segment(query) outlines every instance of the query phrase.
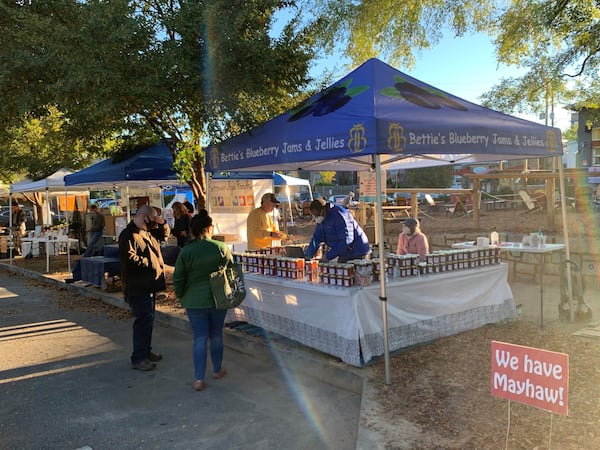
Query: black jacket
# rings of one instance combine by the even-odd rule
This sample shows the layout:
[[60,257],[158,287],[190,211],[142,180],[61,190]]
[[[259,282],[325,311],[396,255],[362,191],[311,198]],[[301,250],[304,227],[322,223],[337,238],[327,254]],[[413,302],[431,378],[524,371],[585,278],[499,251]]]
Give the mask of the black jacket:
[[158,239],[163,239],[165,232],[163,228],[154,229],[150,232],[140,229],[132,220],[121,233],[119,237],[119,256],[121,265],[122,289],[125,297],[154,293],[166,289],[164,270],[164,264]]

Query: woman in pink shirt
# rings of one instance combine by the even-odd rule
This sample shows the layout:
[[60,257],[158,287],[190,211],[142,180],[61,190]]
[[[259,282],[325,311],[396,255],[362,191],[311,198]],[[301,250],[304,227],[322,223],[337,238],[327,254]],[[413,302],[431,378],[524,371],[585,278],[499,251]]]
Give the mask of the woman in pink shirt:
[[419,225],[418,220],[413,218],[409,218],[404,221],[403,230],[399,235],[396,253],[401,255],[408,254],[418,254],[421,261],[425,261],[425,256],[429,251],[429,245],[426,236],[421,231]]

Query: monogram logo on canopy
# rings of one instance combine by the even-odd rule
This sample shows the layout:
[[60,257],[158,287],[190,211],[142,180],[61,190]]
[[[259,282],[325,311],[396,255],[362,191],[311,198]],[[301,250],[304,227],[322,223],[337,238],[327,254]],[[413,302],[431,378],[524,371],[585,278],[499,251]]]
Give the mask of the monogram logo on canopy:
[[348,147],[351,153],[360,153],[364,151],[366,147],[367,143],[367,139],[365,136],[365,130],[363,124],[356,124],[350,129],[349,133],[350,137],[348,141]]
[[404,129],[400,124],[396,123],[391,123],[388,128],[388,136],[387,143],[388,149],[394,152],[400,152],[404,150],[406,145],[407,140],[404,134]]

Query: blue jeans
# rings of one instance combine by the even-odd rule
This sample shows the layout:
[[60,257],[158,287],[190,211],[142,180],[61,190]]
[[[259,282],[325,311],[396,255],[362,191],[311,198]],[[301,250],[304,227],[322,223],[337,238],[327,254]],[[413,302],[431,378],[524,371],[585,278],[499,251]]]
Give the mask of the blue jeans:
[[220,372],[221,368],[223,356],[223,328],[227,310],[223,310],[212,308],[194,309],[186,310],[193,333],[193,359],[195,380],[204,380],[206,368],[207,350],[207,343],[210,338],[210,352],[213,370],[214,373]]
[[101,238],[102,238],[103,232],[101,231],[93,231],[91,232],[90,232],[88,237],[86,251],[84,255],[86,257],[88,257],[93,256],[96,245]]
[[138,363],[147,358],[152,348],[151,343],[152,339],[153,327],[155,312],[155,294],[141,294],[143,295],[130,296],[126,299],[132,309],[133,314],[135,318],[133,325],[133,350],[130,361],[134,364]]

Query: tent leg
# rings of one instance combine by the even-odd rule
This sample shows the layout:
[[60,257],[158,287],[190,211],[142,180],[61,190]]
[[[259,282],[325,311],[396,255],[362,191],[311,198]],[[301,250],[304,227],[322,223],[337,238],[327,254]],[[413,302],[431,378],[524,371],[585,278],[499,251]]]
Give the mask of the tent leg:
[[376,211],[375,216],[375,234],[379,247],[379,268],[380,290],[380,299],[382,303],[382,320],[383,330],[384,352],[385,374],[385,385],[391,384],[388,335],[387,312],[386,281],[385,260],[385,245],[383,235],[383,219],[381,199],[383,195],[382,188],[380,156],[376,153],[374,167],[376,175],[376,190],[377,200],[375,204]]

